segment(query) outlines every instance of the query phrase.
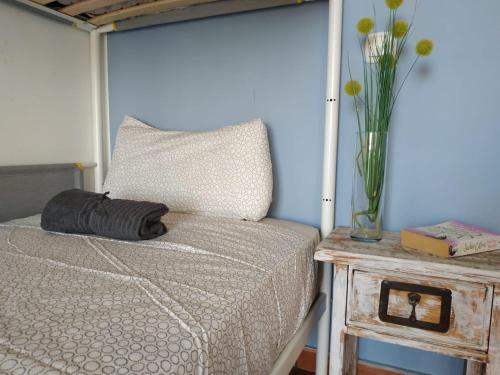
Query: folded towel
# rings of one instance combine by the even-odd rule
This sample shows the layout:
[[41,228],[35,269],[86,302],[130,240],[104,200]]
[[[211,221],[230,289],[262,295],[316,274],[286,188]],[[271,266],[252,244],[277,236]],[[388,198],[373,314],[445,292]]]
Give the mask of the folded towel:
[[107,237],[126,240],[145,240],[154,238],[162,235],[166,233],[166,227],[161,221],[161,217],[168,212],[168,208],[164,204],[116,199],[107,199],[91,214],[90,221],[90,226],[95,234]]
[[64,233],[95,234],[107,237],[125,240],[145,240],[154,238],[164,234],[167,230],[165,226],[161,221],[161,217],[169,211],[165,204],[116,199],[110,199],[104,194],[91,193],[78,189],[71,189],[58,194],[48,202],[42,213],[41,227],[45,230]]
[[104,200],[110,200],[105,195],[85,191],[78,189],[71,189],[60,193],[53,197],[46,205],[42,213],[41,222],[41,226],[44,230],[65,233],[92,234],[92,230],[90,226],[90,217],[92,213]]

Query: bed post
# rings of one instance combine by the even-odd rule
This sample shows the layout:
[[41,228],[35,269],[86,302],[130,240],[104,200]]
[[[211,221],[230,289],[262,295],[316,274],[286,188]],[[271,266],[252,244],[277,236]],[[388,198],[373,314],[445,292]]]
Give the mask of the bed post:
[[[340,75],[341,57],[342,15],[343,0],[329,0],[328,54],[327,70],[324,145],[323,174],[321,233],[322,237],[327,236],[334,227],[337,150]],[[330,321],[332,289],[332,265],[322,261],[322,269],[321,292],[325,294],[327,299],[326,310],[319,321],[316,366],[316,375],[326,375],[328,370]]]
[[95,192],[102,192],[103,178],[103,163],[102,140],[102,110],[101,87],[101,34],[96,30],[92,30],[90,33],[90,53],[91,75],[92,114],[93,124],[93,157],[98,166],[95,169]]
[[115,30],[115,24],[113,23],[90,31],[90,54],[91,76],[92,109],[93,129],[93,152],[94,160],[97,164],[95,171],[95,192],[102,192],[102,188],[104,181],[104,164],[109,162],[109,156],[104,157],[104,151],[109,154],[108,145],[103,144],[103,138],[107,138],[107,132],[104,132],[103,119],[103,109],[107,109],[107,89],[107,84],[103,84],[103,71],[105,80],[106,78],[107,67],[102,64],[107,64],[106,57],[106,52],[103,53],[103,46],[106,47],[106,43],[102,44],[103,35],[101,35]]

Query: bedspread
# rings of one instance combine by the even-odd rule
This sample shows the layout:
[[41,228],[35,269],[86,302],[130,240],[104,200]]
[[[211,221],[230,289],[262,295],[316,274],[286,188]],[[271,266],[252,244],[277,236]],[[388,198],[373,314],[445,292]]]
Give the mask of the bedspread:
[[39,216],[0,224],[0,373],[52,374],[267,374],[280,353],[299,327],[307,313],[316,294],[316,274],[313,260],[314,240],[289,229],[266,224],[184,214],[169,214],[165,220],[169,233],[154,240],[133,243],[88,236],[47,233],[39,228]]

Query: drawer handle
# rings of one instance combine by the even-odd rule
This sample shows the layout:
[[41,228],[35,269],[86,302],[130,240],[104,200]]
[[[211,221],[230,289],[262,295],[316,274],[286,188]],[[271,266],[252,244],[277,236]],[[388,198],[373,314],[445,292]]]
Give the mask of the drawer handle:
[[[384,322],[421,329],[435,331],[443,333],[447,332],[450,326],[451,311],[452,293],[449,289],[392,281],[384,279],[381,283],[379,306],[379,319]],[[430,322],[417,319],[416,312],[416,307],[422,300],[423,296],[430,295],[439,297],[441,301],[439,323]],[[389,300],[389,295],[391,290],[404,291],[408,292],[408,302],[412,307],[411,315],[407,318],[388,314]]]
[[408,296],[408,301],[409,303],[412,307],[412,311],[410,316],[409,319],[411,322],[415,322],[417,321],[416,314],[416,307],[420,301],[421,300],[421,296],[417,293],[409,293]]

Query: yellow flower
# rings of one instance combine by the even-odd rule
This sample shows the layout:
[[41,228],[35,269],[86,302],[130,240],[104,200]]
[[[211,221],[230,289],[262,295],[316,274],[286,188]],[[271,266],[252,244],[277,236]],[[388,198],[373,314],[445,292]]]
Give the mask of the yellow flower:
[[359,33],[363,34],[367,34],[373,29],[374,25],[374,23],[372,19],[368,17],[366,17],[360,19],[357,24],[357,29]]
[[385,2],[388,8],[393,9],[397,9],[403,2],[403,0],[385,0]]
[[433,43],[432,40],[428,39],[421,39],[416,45],[416,53],[421,56],[425,56],[429,55],[432,51],[433,47]]
[[350,96],[356,96],[360,93],[362,89],[361,85],[358,81],[354,80],[350,80],[345,84],[344,89],[345,93]]
[[394,23],[392,32],[395,38],[402,38],[408,31],[408,24],[406,21],[399,19],[394,22]]

